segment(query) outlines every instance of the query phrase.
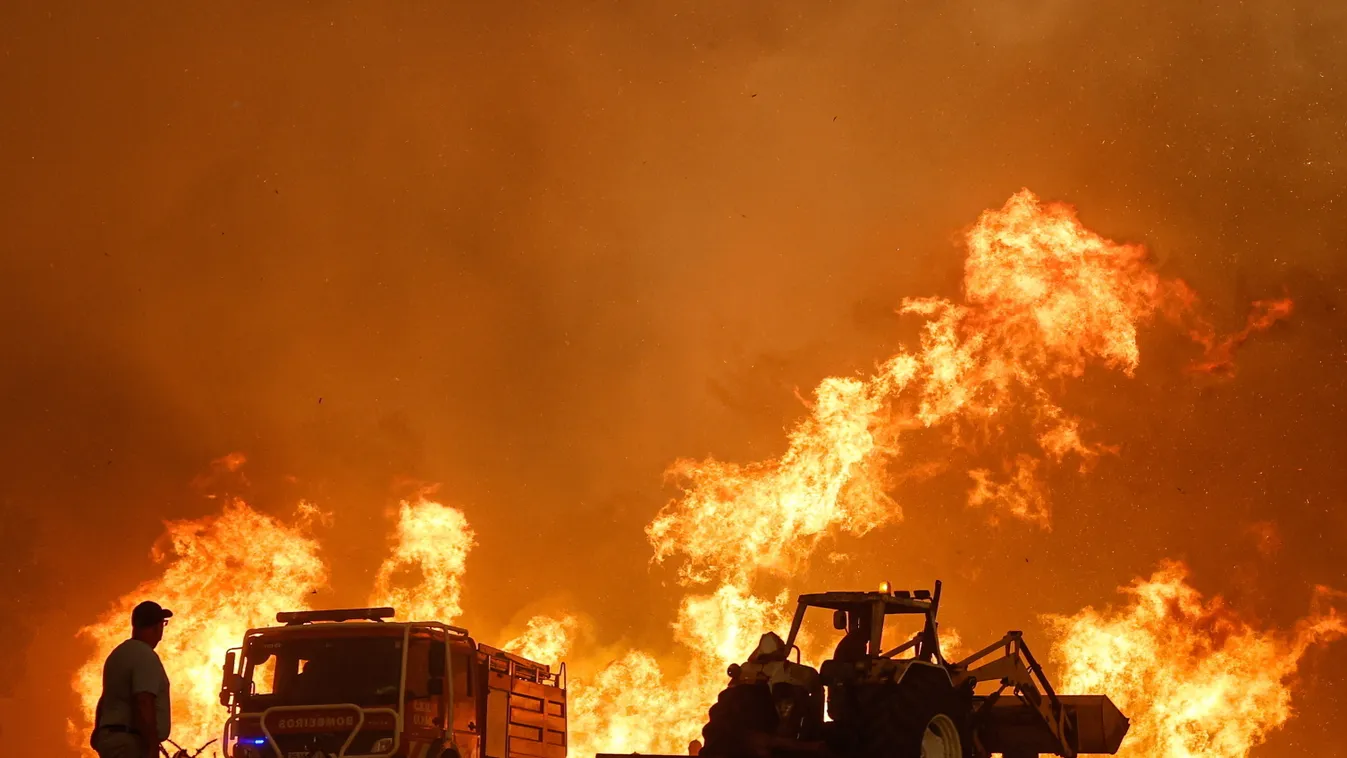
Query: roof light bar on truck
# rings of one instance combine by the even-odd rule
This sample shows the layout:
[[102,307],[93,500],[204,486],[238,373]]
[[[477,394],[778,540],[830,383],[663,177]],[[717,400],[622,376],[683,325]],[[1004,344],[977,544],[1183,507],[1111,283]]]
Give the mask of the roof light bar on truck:
[[338,609],[328,610],[281,612],[276,615],[277,622],[289,625],[300,625],[315,622],[343,622],[356,620],[381,621],[395,617],[395,610],[390,607]]

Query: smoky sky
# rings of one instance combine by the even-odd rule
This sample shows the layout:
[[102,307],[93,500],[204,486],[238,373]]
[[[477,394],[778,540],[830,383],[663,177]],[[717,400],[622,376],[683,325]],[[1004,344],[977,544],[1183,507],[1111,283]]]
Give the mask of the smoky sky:
[[[1250,300],[1290,294],[1295,317],[1245,346],[1227,382],[1185,373],[1195,348],[1159,325],[1144,331],[1136,377],[1096,370],[1064,390],[1094,436],[1121,449],[1089,473],[1053,473],[1053,529],[988,520],[963,506],[967,480],[949,474],[900,488],[905,520],[875,535],[834,545],[850,559],[826,562],[791,586],[948,583],[952,621],[968,639],[1022,626],[1042,638],[1036,615],[1113,601],[1115,589],[1169,556],[1192,563],[1195,582],[1268,626],[1287,626],[1306,612],[1313,583],[1347,588],[1344,499],[1347,237],[1347,6],[1326,2],[797,2],[242,3],[195,6],[14,2],[0,6],[0,377],[1,639],[14,658],[0,668],[0,740],[57,755],[72,708],[68,674],[88,652],[71,635],[156,571],[148,556],[167,519],[195,518],[219,509],[193,481],[221,454],[245,452],[247,482],[230,485],[258,508],[281,515],[303,496],[336,514],[320,536],[333,577],[326,603],[361,603],[384,550],[389,506],[410,482],[434,482],[479,533],[466,578],[465,622],[489,639],[533,610],[566,607],[591,615],[603,643],[671,647],[668,627],[681,591],[670,568],[653,565],[641,529],[673,492],[662,471],[679,456],[751,461],[780,454],[804,394],[822,377],[868,370],[916,332],[893,312],[904,296],[959,296],[959,230],[1022,187],[1074,204],[1097,232],[1147,245],[1163,275],[1188,280],[1222,329],[1239,329]],[[1259,753],[1347,755],[1326,726],[1346,702],[1347,647],[1317,650],[1305,661],[1298,718]]]

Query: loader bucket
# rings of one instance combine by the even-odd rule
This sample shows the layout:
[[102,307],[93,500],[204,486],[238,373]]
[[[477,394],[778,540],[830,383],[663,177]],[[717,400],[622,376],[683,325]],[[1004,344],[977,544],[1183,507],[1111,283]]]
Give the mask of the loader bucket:
[[[1024,753],[1061,754],[1061,747],[1056,738],[1035,710],[1013,698],[1003,698],[984,708],[978,703],[980,718],[979,733],[984,747],[991,753]],[[1077,726],[1077,752],[1083,754],[1116,754],[1129,727],[1129,721],[1106,695],[1060,695],[1059,699],[1069,714],[1074,714]]]

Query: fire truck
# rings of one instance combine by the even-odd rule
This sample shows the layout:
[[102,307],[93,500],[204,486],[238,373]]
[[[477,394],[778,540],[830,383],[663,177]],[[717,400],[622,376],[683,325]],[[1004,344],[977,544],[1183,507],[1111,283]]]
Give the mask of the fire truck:
[[278,613],[278,626],[247,630],[241,645],[226,652],[219,702],[229,710],[222,745],[230,758],[567,758],[567,713],[565,664],[556,669],[474,641],[466,629],[433,621],[394,622],[393,608],[361,608]]

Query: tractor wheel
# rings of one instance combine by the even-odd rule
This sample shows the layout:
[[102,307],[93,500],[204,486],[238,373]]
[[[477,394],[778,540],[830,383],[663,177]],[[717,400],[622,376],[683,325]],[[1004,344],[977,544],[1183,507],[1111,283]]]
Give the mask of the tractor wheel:
[[971,730],[972,702],[968,694],[956,690],[943,670],[932,667],[913,665],[898,684],[884,685],[863,695],[863,754],[869,758],[973,758],[973,742]]
[[745,758],[754,754],[752,743],[753,734],[772,734],[777,726],[778,717],[769,689],[765,684],[757,685],[731,685],[721,692],[716,702],[709,710],[707,723],[702,729],[703,745],[699,755],[705,758]]

